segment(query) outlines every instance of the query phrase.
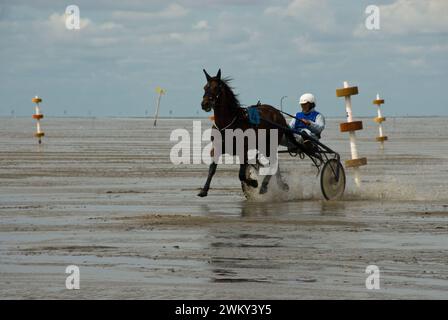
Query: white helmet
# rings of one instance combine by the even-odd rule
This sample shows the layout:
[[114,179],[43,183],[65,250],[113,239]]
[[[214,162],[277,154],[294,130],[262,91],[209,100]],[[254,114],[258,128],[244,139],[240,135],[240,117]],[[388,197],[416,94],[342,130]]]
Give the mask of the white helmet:
[[300,98],[299,102],[300,104],[304,104],[308,102],[313,103],[315,103],[315,98],[313,94],[309,93],[307,93],[303,94]]

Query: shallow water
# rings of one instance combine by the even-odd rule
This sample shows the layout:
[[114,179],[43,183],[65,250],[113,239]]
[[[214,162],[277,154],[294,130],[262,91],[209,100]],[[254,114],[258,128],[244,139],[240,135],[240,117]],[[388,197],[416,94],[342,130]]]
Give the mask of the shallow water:
[[[318,176],[310,161],[281,155],[281,171],[290,187],[290,193],[280,192],[273,181],[267,195],[247,202],[241,190],[237,165],[220,165],[207,198],[196,197],[207,175],[207,166],[203,164],[174,166],[170,161],[169,152],[174,143],[169,140],[171,131],[176,128],[191,129],[193,120],[160,120],[157,128],[153,128],[151,119],[98,119],[44,118],[41,125],[46,134],[40,147],[33,137],[33,119],[0,117],[0,298],[249,298],[330,299],[353,298],[448,298],[448,192],[448,135],[447,118],[431,119],[401,118],[388,119],[383,126],[389,138],[383,151],[375,140],[377,129],[372,119],[363,119],[365,130],[357,132],[359,154],[368,158],[368,165],[361,168],[362,185],[358,189],[354,183],[351,169],[347,169],[347,187],[343,200],[327,202],[321,195]],[[338,131],[339,119],[328,119],[323,142],[341,154],[343,160],[350,158],[348,136]],[[65,267],[72,264],[80,266],[81,290],[72,291],[65,289]],[[380,268],[381,290],[367,290],[365,268],[373,264]],[[202,120],[203,130],[211,125],[208,120]]]

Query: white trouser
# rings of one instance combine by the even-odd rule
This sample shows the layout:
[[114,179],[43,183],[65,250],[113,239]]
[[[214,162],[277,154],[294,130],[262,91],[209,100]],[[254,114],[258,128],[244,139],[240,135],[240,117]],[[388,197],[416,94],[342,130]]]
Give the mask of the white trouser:
[[[304,140],[303,137],[299,134],[293,133],[295,139],[299,144],[303,144]],[[302,129],[300,130],[306,133],[313,138],[317,140],[319,140],[317,136],[308,129]],[[280,144],[288,147],[288,143],[285,136],[284,136]]]

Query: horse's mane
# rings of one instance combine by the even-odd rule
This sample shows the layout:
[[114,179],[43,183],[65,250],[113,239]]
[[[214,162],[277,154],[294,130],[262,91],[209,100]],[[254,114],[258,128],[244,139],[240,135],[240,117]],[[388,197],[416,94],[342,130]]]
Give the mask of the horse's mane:
[[240,103],[238,98],[238,94],[235,94],[233,91],[233,87],[230,86],[230,84],[233,79],[229,77],[227,77],[222,79],[221,80],[222,84],[223,84],[226,91],[227,91],[230,102],[231,103],[231,107],[238,108],[240,108]]

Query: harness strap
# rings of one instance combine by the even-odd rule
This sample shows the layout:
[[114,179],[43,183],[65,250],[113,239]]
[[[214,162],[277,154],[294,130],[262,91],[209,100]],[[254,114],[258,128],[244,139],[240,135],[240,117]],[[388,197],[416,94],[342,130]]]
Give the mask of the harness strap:
[[213,126],[220,131],[222,131],[229,128],[237,119],[239,115],[238,113],[229,124],[223,128],[219,128],[216,124],[216,122],[213,123]]

